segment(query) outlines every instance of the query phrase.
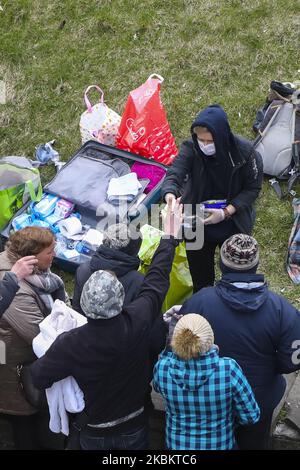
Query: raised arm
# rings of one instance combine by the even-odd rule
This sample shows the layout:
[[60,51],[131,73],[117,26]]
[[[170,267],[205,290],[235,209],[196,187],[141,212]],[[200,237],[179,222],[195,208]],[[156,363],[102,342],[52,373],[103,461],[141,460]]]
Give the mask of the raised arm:
[[164,222],[164,234],[155,253],[148,271],[142,284],[137,298],[130,305],[127,309],[128,312],[139,312],[145,316],[151,323],[161,310],[164,299],[169,288],[169,275],[171,270],[176,247],[178,244],[178,238],[182,224],[182,206],[176,200],[173,212],[168,205],[166,218]]

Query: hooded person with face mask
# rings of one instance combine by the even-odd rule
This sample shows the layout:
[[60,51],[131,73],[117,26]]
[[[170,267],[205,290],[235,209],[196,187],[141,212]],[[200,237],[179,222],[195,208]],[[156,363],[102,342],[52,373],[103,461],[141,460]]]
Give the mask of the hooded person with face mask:
[[[191,138],[183,142],[178,155],[169,169],[162,187],[162,197],[170,206],[179,196],[183,205],[191,205],[193,214],[195,214],[197,205],[206,202],[206,212],[208,216],[204,221],[204,243],[201,249],[193,248],[192,243],[187,249],[187,256],[195,292],[206,286],[213,285],[215,277],[214,264],[214,258],[216,247],[221,245],[227,238],[236,233],[242,233],[251,234],[255,218],[253,205],[261,190],[263,175],[263,166],[260,154],[254,150],[251,142],[232,133],[225,111],[218,105],[211,105],[199,113],[191,127]],[[207,204],[211,200],[223,202],[216,208],[207,208]]]

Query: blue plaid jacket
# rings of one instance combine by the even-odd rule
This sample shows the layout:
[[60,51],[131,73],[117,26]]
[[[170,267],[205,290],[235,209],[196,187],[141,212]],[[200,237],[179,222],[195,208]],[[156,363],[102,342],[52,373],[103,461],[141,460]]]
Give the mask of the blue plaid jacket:
[[251,388],[239,365],[231,358],[219,358],[218,349],[215,345],[208,353],[188,361],[181,360],[172,351],[164,350],[154,369],[153,387],[166,399],[166,443],[168,449],[181,450],[221,450],[232,449],[235,444],[234,430],[235,424],[244,425],[253,424],[259,420],[260,412]]

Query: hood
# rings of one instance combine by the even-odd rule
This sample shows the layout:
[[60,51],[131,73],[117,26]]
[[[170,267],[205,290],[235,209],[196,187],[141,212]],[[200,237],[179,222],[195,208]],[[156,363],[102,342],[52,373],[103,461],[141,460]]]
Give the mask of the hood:
[[0,271],[4,272],[9,271],[10,271],[12,266],[13,266],[13,262],[9,260],[8,256],[7,255],[7,251],[2,251],[4,252],[0,253]]
[[216,286],[216,292],[229,307],[234,310],[244,312],[249,312],[258,310],[265,302],[268,296],[268,288],[267,284],[264,280],[264,276],[259,274],[252,274],[232,273],[223,275],[221,281],[218,282]]
[[214,346],[204,355],[199,355],[198,358],[187,361],[181,360],[177,355],[173,354],[169,367],[169,372],[172,379],[180,388],[187,390],[196,390],[204,384],[205,384],[211,375],[213,374],[219,363],[218,346]]
[[138,256],[131,255],[123,252],[119,250],[113,248],[109,248],[102,245],[98,249],[96,253],[91,257],[90,267],[93,272],[100,270],[109,270],[114,272],[117,277],[121,277],[126,274],[130,271],[137,271],[140,264],[140,260]]
[[[231,131],[226,113],[220,105],[211,105],[199,113],[192,125],[191,129],[194,146],[195,151],[201,160],[205,168],[206,176],[203,189],[203,200],[210,199],[226,199],[230,191],[230,183],[232,173],[235,167],[241,164],[241,160],[235,139]],[[215,148],[215,154],[211,156],[206,156],[199,147],[197,136],[193,131],[195,126],[201,126],[206,127],[213,137]]]
[[206,127],[212,135],[216,149],[216,158],[218,159],[225,156],[229,158],[229,152],[233,150],[232,147],[235,146],[235,142],[234,137],[231,131],[227,116],[227,115],[221,106],[215,104],[209,106],[199,113],[196,118],[191,127],[191,131],[194,144],[198,152],[201,156],[205,156],[198,145],[197,137],[193,131],[194,127],[199,126]]

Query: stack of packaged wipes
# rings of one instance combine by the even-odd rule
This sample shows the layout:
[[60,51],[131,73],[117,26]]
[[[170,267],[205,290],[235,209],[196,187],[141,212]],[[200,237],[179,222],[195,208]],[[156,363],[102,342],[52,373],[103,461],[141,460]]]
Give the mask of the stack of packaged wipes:
[[103,235],[100,231],[93,229],[88,225],[82,225],[80,213],[74,212],[75,205],[69,201],[50,194],[44,193],[41,200],[37,203],[31,203],[26,212],[14,218],[12,222],[13,229],[17,231],[29,226],[37,226],[50,229],[55,235],[56,239],[56,245],[55,250],[56,256],[70,260],[74,260],[82,255],[91,255],[102,243]]
[[29,214],[25,213],[18,216],[14,219],[13,218],[12,225],[14,230],[17,231],[22,229],[28,226],[37,226],[46,228],[50,228],[48,224],[42,220],[35,218],[34,214]]
[[13,229],[16,231],[20,230],[28,226],[37,226],[51,229],[53,233],[58,233],[59,229],[57,223],[61,220],[69,216],[74,211],[74,204],[70,202],[53,195],[44,193],[41,200],[36,203],[31,203],[26,213],[24,213],[14,218],[12,222]]

